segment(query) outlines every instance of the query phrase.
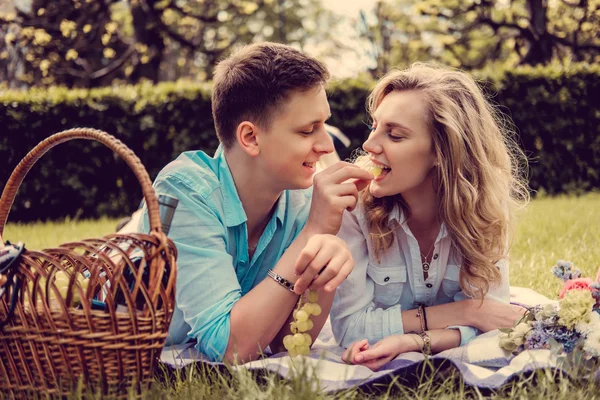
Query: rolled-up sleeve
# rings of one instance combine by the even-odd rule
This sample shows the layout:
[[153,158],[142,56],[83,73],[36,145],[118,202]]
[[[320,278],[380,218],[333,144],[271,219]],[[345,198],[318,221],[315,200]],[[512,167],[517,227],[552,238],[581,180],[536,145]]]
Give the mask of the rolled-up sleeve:
[[[197,341],[196,348],[211,361],[221,361],[227,347],[230,334],[230,313],[233,306],[241,297],[241,289],[234,270],[232,257],[227,253],[227,228],[216,211],[210,199],[210,193],[202,193],[183,178],[176,175],[160,176],[155,182],[154,186],[157,193],[172,196],[179,200],[169,234],[178,249],[178,273],[176,281],[176,308],[169,332],[169,341],[173,344],[186,342],[191,338]],[[147,209],[144,210],[139,229],[143,232],[148,232]]]
[[358,340],[367,338],[370,343],[374,343],[386,337],[391,335],[404,333],[402,318],[402,310],[399,304],[384,310],[375,306],[374,299],[374,283],[367,275],[369,259],[366,238],[354,214],[349,212],[345,212],[338,236],[347,243],[355,262],[355,266],[352,272],[348,277],[337,289],[330,315],[333,333],[338,344],[345,347]]
[[[508,256],[498,261],[496,265],[501,273],[501,281],[499,285],[491,286],[485,298],[489,300],[493,300],[508,304],[510,300],[509,267],[508,269]],[[468,343],[481,333],[480,331],[473,327],[467,326],[449,326],[448,329],[458,329],[461,334],[461,341],[460,345],[462,346]],[[454,296],[454,301],[460,301],[469,298],[462,290]]]

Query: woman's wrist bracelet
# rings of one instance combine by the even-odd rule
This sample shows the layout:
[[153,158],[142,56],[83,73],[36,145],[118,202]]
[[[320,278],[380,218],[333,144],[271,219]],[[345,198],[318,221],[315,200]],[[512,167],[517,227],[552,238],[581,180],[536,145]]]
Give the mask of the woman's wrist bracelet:
[[422,353],[426,355],[430,355],[432,354],[431,345],[431,339],[428,334],[424,331],[417,333],[422,339],[424,343],[422,349],[421,348]]
[[417,310],[417,314],[416,315],[419,319],[420,322],[421,332],[427,331],[428,329],[427,321],[426,317],[425,306],[422,304],[420,304]]
[[291,292],[295,293],[294,290],[294,284],[275,272],[271,269],[269,269],[268,272],[268,276],[272,278],[277,283]]

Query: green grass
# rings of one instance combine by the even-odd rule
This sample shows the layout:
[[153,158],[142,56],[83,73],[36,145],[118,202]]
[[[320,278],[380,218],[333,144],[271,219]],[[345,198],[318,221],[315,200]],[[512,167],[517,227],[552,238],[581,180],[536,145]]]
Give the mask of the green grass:
[[552,277],[550,269],[559,259],[571,261],[583,271],[584,276],[595,277],[600,265],[600,193],[591,193],[580,197],[550,197],[533,200],[519,220],[511,252],[510,275],[510,284],[531,288],[551,298],[556,296],[561,286],[561,281]]
[[39,250],[46,248],[55,247],[63,243],[84,239],[98,237],[111,233],[114,233],[118,220],[106,218],[96,220],[66,220],[62,222],[43,222],[20,224],[15,224],[8,222],[3,237],[4,241],[9,240],[13,242],[23,241],[28,249],[35,250]]
[[[232,376],[220,374],[214,370],[198,369],[170,380],[166,383],[158,381],[143,397],[150,399],[285,399],[363,399],[370,398],[393,399],[438,399],[486,398],[503,399],[600,399],[600,385],[580,378],[570,379],[544,370],[531,377],[513,382],[494,392],[483,392],[466,386],[458,375],[451,373],[434,374],[431,370],[426,369],[417,382],[394,382],[381,386],[378,394],[368,394],[354,389],[341,392],[334,395],[325,395],[319,389],[317,379],[300,369],[297,377],[285,382],[273,374],[257,377],[244,370],[231,372]],[[560,281],[552,276],[550,269],[558,259],[572,260],[587,276],[594,276],[600,265],[600,193],[591,193],[580,197],[547,197],[534,200],[520,217],[511,253],[511,285],[529,287],[549,297],[555,297],[560,287]],[[66,221],[61,223],[13,224],[7,226],[5,238],[14,241],[23,240],[31,250],[51,247],[63,242],[103,235],[114,231],[117,220],[103,219],[98,221]],[[73,398],[87,397],[75,394]]]

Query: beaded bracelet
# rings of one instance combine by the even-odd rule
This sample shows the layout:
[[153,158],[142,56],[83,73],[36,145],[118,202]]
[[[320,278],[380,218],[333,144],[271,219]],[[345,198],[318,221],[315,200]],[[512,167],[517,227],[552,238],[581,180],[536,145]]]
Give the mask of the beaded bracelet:
[[425,306],[422,304],[420,304],[417,310],[417,312],[416,316],[419,318],[422,332],[428,330],[427,320],[426,317]]

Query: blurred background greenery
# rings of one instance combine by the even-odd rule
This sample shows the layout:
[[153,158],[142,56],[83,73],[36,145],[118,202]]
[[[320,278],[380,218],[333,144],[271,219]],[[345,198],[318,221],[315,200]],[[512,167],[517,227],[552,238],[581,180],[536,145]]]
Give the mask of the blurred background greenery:
[[[429,61],[473,72],[499,109],[514,122],[506,125],[530,159],[529,183],[535,193],[579,193],[600,190],[600,0],[218,0],[0,0],[0,190],[17,164],[33,146],[51,134],[74,127],[87,126],[102,129],[120,138],[139,155],[152,177],[183,150],[201,149],[212,153],[218,144],[212,125],[210,102],[210,80],[215,63],[246,43],[269,40],[288,43],[324,61],[333,75],[329,96],[332,109],[332,122],[351,139],[351,147],[338,149],[343,159],[362,143],[368,133],[364,101],[375,80],[392,67],[405,67],[416,61]],[[63,144],[43,158],[24,181],[11,213],[11,220],[24,221],[69,217],[118,217],[132,212],[140,202],[140,189],[125,165],[98,145],[86,142]]]
[[[237,47],[252,42],[268,40],[292,44],[318,57],[326,57],[334,75],[365,72],[376,78],[393,66],[405,66],[415,61],[433,61],[470,70],[496,69],[524,65],[548,64],[554,60],[563,64],[573,62],[598,62],[600,55],[599,0],[255,0],[0,0],[0,79],[5,86],[12,88],[59,84],[71,87],[97,87],[120,83],[136,83],[144,79],[156,82],[190,78],[196,80],[209,80],[216,61]],[[343,67],[349,60],[359,60],[353,68]]]

